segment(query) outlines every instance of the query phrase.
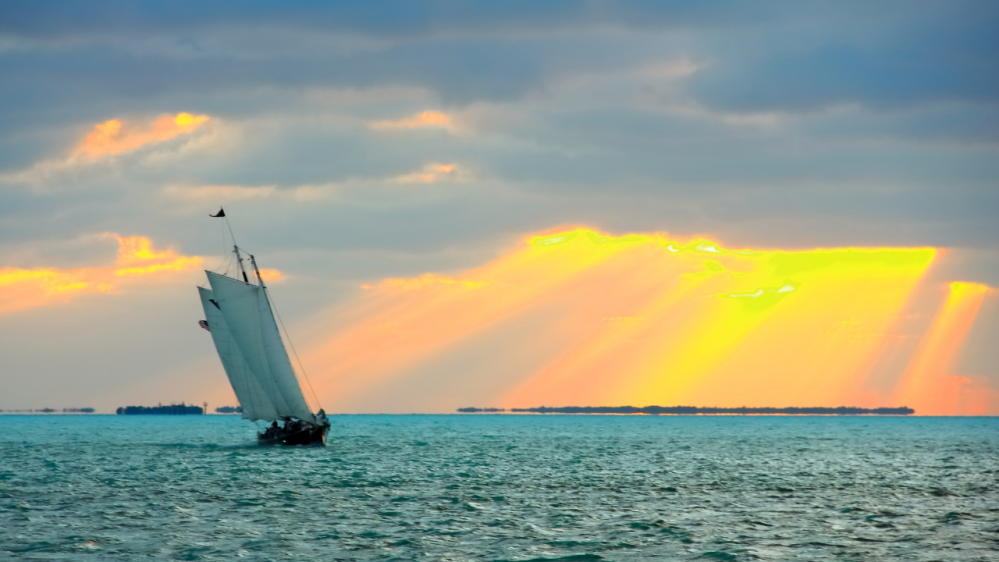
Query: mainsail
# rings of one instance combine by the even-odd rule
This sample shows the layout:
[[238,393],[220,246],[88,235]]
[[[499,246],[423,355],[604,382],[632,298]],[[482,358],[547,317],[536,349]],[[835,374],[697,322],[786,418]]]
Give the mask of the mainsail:
[[288,417],[311,422],[317,421],[305,400],[279,333],[264,286],[252,284],[207,271],[211,290],[200,288],[203,305],[215,344],[224,367],[243,410],[243,417],[252,420],[274,421]]
[[275,420],[282,417],[244,358],[232,335],[217,303],[211,290],[198,287],[206,317],[206,322],[223,365],[242,410],[242,417],[251,421],[262,420]]

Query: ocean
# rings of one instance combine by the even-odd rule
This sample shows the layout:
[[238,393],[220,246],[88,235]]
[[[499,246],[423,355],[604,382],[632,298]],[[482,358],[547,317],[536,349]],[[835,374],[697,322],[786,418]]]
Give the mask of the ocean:
[[826,560],[999,560],[999,419],[734,416],[406,415],[331,416],[333,427],[327,448],[257,447],[252,424],[231,416],[0,416],[0,560],[447,560],[451,561]]

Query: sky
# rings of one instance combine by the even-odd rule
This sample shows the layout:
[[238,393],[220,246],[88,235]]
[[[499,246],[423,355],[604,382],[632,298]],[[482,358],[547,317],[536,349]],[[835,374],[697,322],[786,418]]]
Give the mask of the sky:
[[315,399],[330,412],[453,412],[456,408],[610,405],[781,406],[909,406],[926,415],[999,415],[999,23],[999,6],[990,1],[699,2],[164,2],[99,0],[87,3],[9,0],[0,8],[0,409],[93,407],[107,413],[119,406],[177,402],[236,404],[202,319],[196,285],[206,285],[204,269],[233,271],[226,223],[208,216],[223,206],[237,243],[257,257]]

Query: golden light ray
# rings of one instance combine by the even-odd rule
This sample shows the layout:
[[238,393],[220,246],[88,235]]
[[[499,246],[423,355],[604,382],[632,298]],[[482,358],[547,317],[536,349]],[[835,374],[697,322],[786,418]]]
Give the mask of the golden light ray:
[[73,156],[95,158],[132,151],[147,145],[166,141],[181,135],[191,133],[200,127],[211,118],[206,115],[193,115],[189,113],[179,113],[175,115],[162,115],[146,127],[126,123],[120,119],[113,119],[95,125],[94,129],[80,141]]
[[956,375],[954,370],[960,350],[987,295],[996,291],[986,285],[975,283],[955,282],[950,284],[948,296],[935,317],[929,330],[921,342],[899,385],[895,398],[898,403],[907,405],[926,415],[952,415],[956,413],[974,413],[959,411],[958,407],[967,392],[972,389],[971,378]]
[[24,269],[18,268],[0,268],[0,315],[35,307],[67,302],[71,297],[92,293],[111,293],[115,291],[116,284],[124,278],[132,278],[172,272],[187,271],[197,268],[203,261],[199,256],[184,256],[171,249],[160,251],[155,251],[149,238],[139,236],[127,237],[114,234],[108,234],[117,240],[119,248],[114,265],[109,267],[88,267],[71,269],[45,268]]
[[[696,254],[685,254],[689,262],[674,261],[675,271],[663,266],[658,271],[663,283],[657,299],[631,313],[632,320],[601,331],[579,345],[581,352],[570,350],[558,361],[570,364],[548,366],[510,394],[505,403],[553,404],[570,398],[574,403],[645,404],[694,404],[728,406],[763,406],[811,400],[816,405],[850,398],[842,390],[853,386],[863,367],[871,360],[891,324],[932,259],[932,249],[902,250],[819,250],[808,252],[784,252],[722,253],[707,260]],[[671,277],[679,281],[671,287],[667,284]],[[565,382],[575,382],[567,393]]]
[[[612,251],[607,246],[592,250],[587,243],[554,248],[550,242],[555,239],[572,239],[580,233],[572,231],[551,239],[541,238],[482,267],[472,270],[456,283],[426,282],[426,275],[413,283],[386,282],[370,287],[369,297],[346,315],[355,321],[311,349],[307,364],[314,365],[316,388],[324,403],[343,403],[342,398],[397,376],[414,365],[538,302],[542,302],[560,286],[611,255]],[[337,376],[340,373],[356,373],[350,377]]]
[[[857,392],[881,348],[891,340],[891,329],[934,257],[935,251],[928,249],[884,249],[866,250],[848,249],[774,255],[775,260],[787,261],[774,280],[786,275],[794,280],[795,291],[782,294],[782,300],[767,311],[756,311],[754,326],[699,384],[683,397],[687,402],[699,402],[712,399],[730,405],[765,405],[857,405],[860,397]],[[766,264],[761,273],[768,274]]]
[[314,344],[307,354],[322,401],[343,409],[401,386],[413,390],[412,401],[440,404],[442,394],[462,401],[462,395],[452,395],[455,379],[434,374],[442,368],[467,372],[462,388],[472,388],[476,371],[502,377],[481,383],[491,389],[489,406],[522,407],[545,405],[630,405],[777,406],[899,405],[865,387],[882,349],[898,347],[894,329],[938,253],[934,248],[843,248],[808,250],[729,250],[705,238],[682,240],[659,234],[611,237],[585,228],[527,238],[525,245],[485,265],[453,278],[428,275],[367,285],[363,298],[339,318],[348,320],[333,335]]

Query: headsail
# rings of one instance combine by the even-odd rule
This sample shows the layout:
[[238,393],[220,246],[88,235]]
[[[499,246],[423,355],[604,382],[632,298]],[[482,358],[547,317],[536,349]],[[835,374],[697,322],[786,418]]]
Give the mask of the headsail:
[[[275,420],[281,417],[293,417],[314,423],[315,418],[307,404],[298,382],[281,338],[264,288],[211,272],[207,272],[212,289],[212,293],[232,339],[240,351],[249,371],[269,399],[277,415],[273,418],[261,417],[257,419]],[[206,303],[206,308],[215,304]]]
[[214,302],[214,294],[210,289],[198,287],[208,326],[218,353],[230,382],[242,409],[242,417],[251,421],[262,420],[272,421],[281,417],[268,394],[261,385],[244,358],[229,329],[219,307]]

